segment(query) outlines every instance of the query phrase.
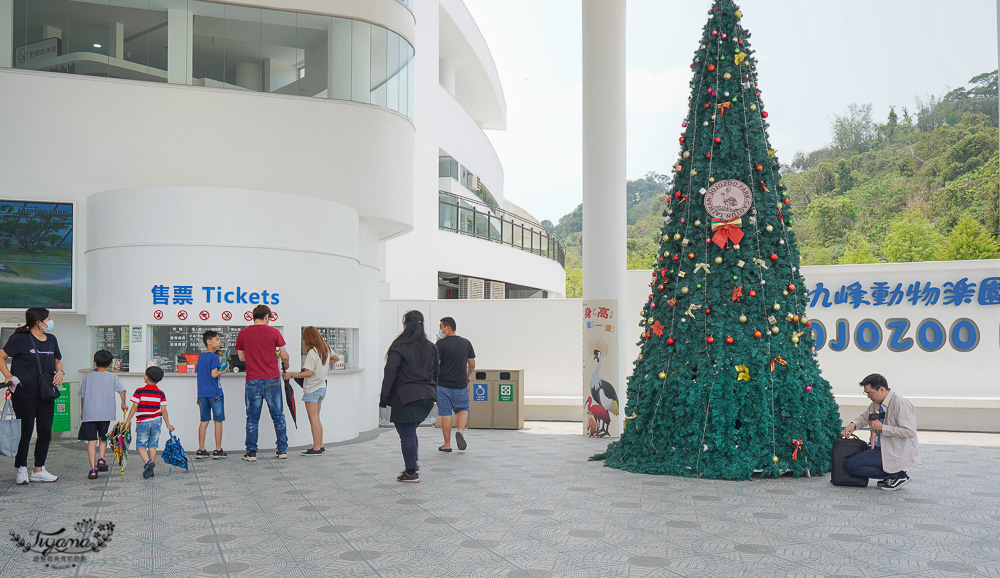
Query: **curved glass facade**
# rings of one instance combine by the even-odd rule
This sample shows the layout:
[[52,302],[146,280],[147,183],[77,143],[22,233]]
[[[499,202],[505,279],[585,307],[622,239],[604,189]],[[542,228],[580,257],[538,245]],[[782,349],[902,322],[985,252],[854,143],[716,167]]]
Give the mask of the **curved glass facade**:
[[396,33],[375,24],[343,18],[192,0],[175,0],[168,3],[157,0],[14,0],[11,31],[0,30],[0,42],[9,42],[13,50],[11,62],[0,62],[1,67],[168,83],[361,102],[385,107],[412,118],[413,71],[413,47]]

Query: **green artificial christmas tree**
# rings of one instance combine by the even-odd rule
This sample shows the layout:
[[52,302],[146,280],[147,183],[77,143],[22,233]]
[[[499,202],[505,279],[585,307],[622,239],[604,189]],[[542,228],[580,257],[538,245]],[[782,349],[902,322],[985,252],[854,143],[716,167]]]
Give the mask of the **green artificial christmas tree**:
[[689,112],[679,140],[681,150],[664,220],[649,298],[642,311],[640,353],[629,381],[622,437],[593,459],[604,459],[607,466],[634,472],[740,480],[759,472],[765,476],[819,474],[829,471],[832,443],[841,430],[839,412],[829,384],[821,377],[813,348],[814,342],[806,315],[807,288],[799,269],[799,253],[791,225],[790,202],[780,182],[779,163],[767,137],[767,114],[757,82],[757,62],[749,43],[750,33],[740,25],[741,12],[732,0],[715,0],[694,57]]

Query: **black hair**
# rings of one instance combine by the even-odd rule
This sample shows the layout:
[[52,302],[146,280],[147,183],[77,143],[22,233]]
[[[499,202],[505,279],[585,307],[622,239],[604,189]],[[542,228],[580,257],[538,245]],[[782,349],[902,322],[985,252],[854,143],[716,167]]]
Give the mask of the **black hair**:
[[454,332],[457,328],[455,320],[451,317],[443,317],[440,321],[444,326],[449,327]]
[[106,350],[101,350],[97,351],[94,355],[93,360],[96,367],[106,368],[110,366],[113,362],[114,357],[112,353]]
[[219,333],[213,330],[208,330],[203,333],[202,340],[207,348],[208,341],[220,335]]
[[153,384],[157,384],[162,380],[164,376],[164,372],[160,367],[156,366],[150,366],[145,371],[145,375]]
[[29,307],[25,313],[25,324],[16,328],[15,333],[21,333],[30,332],[32,328],[34,328],[37,323],[46,320],[50,315],[49,310],[43,307]]
[[422,356],[422,360],[411,360],[415,366],[423,366],[428,364],[430,359],[435,357],[434,347],[431,341],[427,338],[424,327],[424,318],[421,312],[416,310],[412,310],[403,315],[402,321],[404,325],[403,331],[394,339],[390,346],[390,350],[399,345],[414,343],[419,345],[418,350]]
[[265,305],[261,304],[255,307],[253,311],[253,320],[264,319],[268,319],[271,313],[270,308]]
[[861,380],[860,384],[863,388],[866,384],[876,391],[882,388],[889,390],[886,378],[879,374],[875,373],[867,376]]

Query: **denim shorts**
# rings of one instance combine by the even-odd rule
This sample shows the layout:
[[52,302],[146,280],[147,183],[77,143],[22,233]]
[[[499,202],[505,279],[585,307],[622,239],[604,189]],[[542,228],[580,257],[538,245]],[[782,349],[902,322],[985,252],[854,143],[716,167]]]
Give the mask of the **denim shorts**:
[[[225,422],[224,403],[224,396],[216,396],[214,397],[199,397],[198,400],[200,411],[200,421],[205,422],[212,421],[221,422]],[[212,418],[214,413],[214,421]]]
[[162,416],[157,418],[137,423],[136,432],[135,445],[136,449],[157,449],[162,420]]
[[441,386],[437,386],[437,403],[439,416],[447,417],[462,411],[469,411],[469,397],[467,388],[457,389],[453,389]]
[[303,402],[319,402],[323,401],[326,395],[327,390],[326,386],[310,393],[303,394],[302,399]]

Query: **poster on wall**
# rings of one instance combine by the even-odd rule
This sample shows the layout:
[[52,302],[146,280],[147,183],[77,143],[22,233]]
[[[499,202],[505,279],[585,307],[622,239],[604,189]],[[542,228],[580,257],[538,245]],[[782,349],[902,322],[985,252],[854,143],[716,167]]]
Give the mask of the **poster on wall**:
[[582,305],[583,337],[583,397],[585,401],[583,407],[583,434],[592,437],[615,437],[619,435],[620,413],[623,409],[619,403],[622,384],[617,383],[619,358],[618,345],[618,302],[614,300],[585,300]]
[[0,199],[0,309],[22,309],[36,306],[57,309],[72,309],[73,205],[69,203],[18,201]]

